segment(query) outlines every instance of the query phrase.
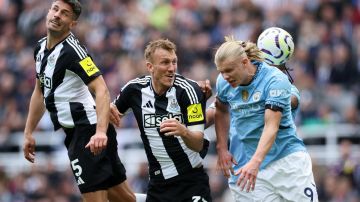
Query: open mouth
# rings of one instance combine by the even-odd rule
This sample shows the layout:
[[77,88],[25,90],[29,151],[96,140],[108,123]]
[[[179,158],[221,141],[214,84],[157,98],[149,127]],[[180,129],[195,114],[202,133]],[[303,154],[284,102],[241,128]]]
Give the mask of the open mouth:
[[230,85],[234,87],[235,86],[237,85],[236,80],[227,80]]
[[60,26],[60,23],[58,21],[52,20],[49,22],[57,26]]

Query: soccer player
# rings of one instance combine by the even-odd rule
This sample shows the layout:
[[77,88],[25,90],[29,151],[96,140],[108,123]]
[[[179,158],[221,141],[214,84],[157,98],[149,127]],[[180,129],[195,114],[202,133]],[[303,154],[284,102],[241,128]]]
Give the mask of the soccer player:
[[214,60],[220,74],[217,80],[216,87],[217,91],[215,117],[215,127],[217,139],[218,167],[229,180],[229,186],[235,201],[318,201],[312,170],[312,164],[303,142],[296,134],[296,128],[291,113],[290,99],[291,93],[291,84],[287,76],[278,69],[269,66],[263,60],[262,53],[254,43],[235,40],[233,37],[225,37],[225,42],[217,49]]
[[144,55],[146,60],[146,67],[150,74],[130,81],[122,88],[120,93],[111,106],[111,121],[117,126],[121,120],[119,116],[131,110],[135,115],[140,131],[149,165],[150,182],[149,183],[146,201],[151,202],[192,201],[211,201],[209,181],[208,176],[204,170],[201,157],[199,152],[203,149],[204,142],[205,104],[205,97],[200,88],[195,82],[177,74],[177,62],[176,47],[174,43],[166,39],[161,39],[150,42],[146,47]]
[[[55,130],[62,128],[66,135],[65,141],[72,170],[84,201],[104,202],[111,201],[135,201],[135,197],[126,181],[125,169],[118,156],[117,149],[116,132],[113,126],[109,124],[109,108],[110,98],[108,90],[100,71],[85,49],[71,31],[75,27],[82,8],[80,3],[76,0],[54,0],[48,12],[46,19],[47,36],[38,42],[34,52],[34,57],[36,64],[36,84],[30,102],[29,111],[24,132],[24,141],[23,150],[25,158],[34,164],[35,159],[35,139],[32,135],[46,108],[49,113]],[[96,96],[94,101],[91,92]]]
[[[296,86],[293,83],[294,81],[289,72],[289,68],[286,66],[286,62],[292,57],[294,50],[294,43],[292,37],[289,33],[282,29],[278,27],[272,27],[263,31],[259,36],[257,42],[257,46],[261,51],[266,63],[272,66],[279,68],[284,74],[288,75],[289,80],[291,83],[291,111],[294,122],[300,108],[300,93]],[[206,110],[206,128],[207,128],[214,124],[215,104],[216,103],[212,103]],[[204,92],[211,91],[211,87],[208,81],[202,81],[198,82]]]

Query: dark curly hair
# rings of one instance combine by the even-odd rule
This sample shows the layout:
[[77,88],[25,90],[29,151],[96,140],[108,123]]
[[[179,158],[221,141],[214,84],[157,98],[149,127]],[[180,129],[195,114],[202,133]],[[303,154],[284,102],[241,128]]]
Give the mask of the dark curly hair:
[[[82,6],[80,2],[77,0],[60,0],[71,6],[72,10],[74,14],[74,19],[76,20],[78,19],[80,15],[82,10]],[[57,1],[59,0],[56,0],[53,2]]]

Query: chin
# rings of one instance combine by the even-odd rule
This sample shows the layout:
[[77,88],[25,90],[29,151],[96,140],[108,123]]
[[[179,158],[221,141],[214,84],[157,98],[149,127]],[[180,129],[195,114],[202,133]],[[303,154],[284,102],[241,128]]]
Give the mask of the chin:
[[166,86],[170,88],[172,86],[173,86],[174,81],[173,83],[173,81],[169,82],[166,82]]
[[47,26],[47,30],[51,32],[57,32],[60,30],[56,28],[54,28],[54,27],[50,25],[51,26]]
[[237,83],[235,82],[229,82],[228,80],[228,84],[232,87],[236,87],[237,85]]
[[174,82],[174,79],[167,79],[166,83],[170,86],[172,86]]

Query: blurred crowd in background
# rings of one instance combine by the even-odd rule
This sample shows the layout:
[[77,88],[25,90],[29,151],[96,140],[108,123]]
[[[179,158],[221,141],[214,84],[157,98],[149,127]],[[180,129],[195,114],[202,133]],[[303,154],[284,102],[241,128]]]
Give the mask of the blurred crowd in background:
[[[360,0],[180,0],[89,0],[82,2],[84,9],[74,32],[92,55],[95,62],[102,71],[113,98],[127,81],[141,75],[147,74],[143,53],[145,45],[152,39],[167,38],[177,43],[178,65],[178,72],[194,80],[210,79],[213,89],[218,73],[213,62],[214,50],[223,41],[225,35],[231,34],[240,40],[256,42],[258,36],[266,27],[277,26],[287,30],[293,37],[295,44],[295,53],[287,66],[294,70],[290,72],[301,94],[301,110],[296,120],[297,125],[345,123],[360,124]],[[33,49],[37,41],[46,35],[45,18],[51,1],[35,0],[0,0],[0,149],[11,134],[23,130],[27,114],[28,105],[35,81],[35,73]],[[79,201],[79,195],[70,172],[58,173],[49,160],[48,170],[34,170],[9,177],[5,171],[0,172],[0,201]],[[344,160],[339,161],[337,165],[322,167],[314,165],[320,201],[359,201],[360,181],[360,174],[357,170],[359,159],[351,159],[350,141],[342,141]],[[227,184],[221,175],[213,174],[212,179],[213,198],[215,202],[225,201]],[[147,170],[139,168],[139,176],[130,180],[137,192],[146,192]],[[52,131],[52,123],[46,119],[40,123],[38,131]],[[137,127],[135,120],[130,116],[122,121],[122,128]]]

